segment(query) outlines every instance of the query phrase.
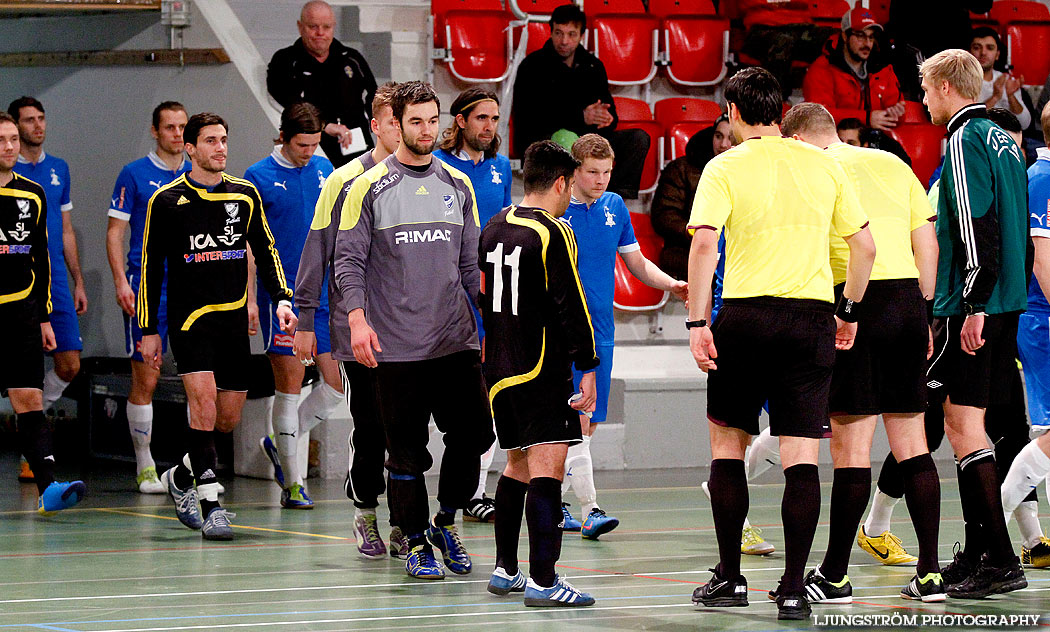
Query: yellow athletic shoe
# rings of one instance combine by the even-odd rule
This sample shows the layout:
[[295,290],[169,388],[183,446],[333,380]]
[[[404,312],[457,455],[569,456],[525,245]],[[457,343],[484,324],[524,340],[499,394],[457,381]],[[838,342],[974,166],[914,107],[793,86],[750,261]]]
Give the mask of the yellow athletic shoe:
[[775,552],[775,547],[762,538],[760,529],[749,525],[743,528],[741,542],[741,553],[749,555],[767,555]]
[[903,547],[900,539],[888,531],[885,531],[878,536],[872,537],[866,534],[862,525],[858,533],[857,540],[858,547],[870,554],[879,562],[884,565],[898,565],[916,562],[918,558],[908,553]]
[[1043,568],[1050,567],[1050,539],[1043,535],[1037,544],[1030,549],[1026,547],[1022,547],[1022,554],[1021,558],[1022,564],[1036,568]]

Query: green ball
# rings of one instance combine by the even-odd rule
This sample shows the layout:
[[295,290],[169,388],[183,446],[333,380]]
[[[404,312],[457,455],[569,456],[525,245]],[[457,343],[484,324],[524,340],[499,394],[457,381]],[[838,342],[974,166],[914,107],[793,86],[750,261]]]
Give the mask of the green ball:
[[560,129],[553,134],[552,133],[551,139],[569,151],[571,151],[572,145],[579,139],[579,135],[567,129]]

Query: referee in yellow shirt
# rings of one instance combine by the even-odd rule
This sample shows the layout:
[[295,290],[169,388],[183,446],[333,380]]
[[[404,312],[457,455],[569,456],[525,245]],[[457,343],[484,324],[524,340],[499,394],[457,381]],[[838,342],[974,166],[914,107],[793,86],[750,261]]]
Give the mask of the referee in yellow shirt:
[[[689,285],[695,289],[689,307],[690,349],[700,369],[708,373],[708,414],[712,459],[709,485],[720,560],[709,583],[693,592],[693,602],[709,606],[747,606],[747,584],[740,572],[740,541],[743,521],[749,506],[744,460],[745,447],[759,431],[758,420],[764,402],[769,401],[770,432],[778,437],[786,484],[782,504],[785,547],[785,572],[776,593],[779,619],[807,619],[810,611],[802,581],[819,514],[818,442],[828,430],[829,396],[835,350],[851,347],[857,329],[856,316],[875,257],[874,243],[854,188],[840,165],[823,151],[796,140],[782,138],[778,124],[782,113],[781,88],[770,72],[757,67],[744,70],[727,81],[725,91],[730,121],[738,146],[709,161],[700,180],[688,226],[694,233],[689,260]],[[836,311],[829,253],[831,231],[844,237],[851,256],[843,296]],[[712,330],[706,320],[713,274],[718,258],[718,234],[725,227],[726,259],[722,308]]]
[[[800,103],[785,115],[781,132],[822,149],[836,159],[856,186],[878,250],[865,297],[863,319],[852,349],[837,352],[830,397],[832,435],[831,452],[834,464],[829,543],[823,562],[805,577],[806,593],[812,603],[852,603],[852,587],[846,573],[852,544],[871,491],[870,449],[878,415],[882,414],[891,449],[900,465],[906,500],[920,544],[916,575],[901,592],[902,598],[930,602],[945,601],[946,595],[937,555],[940,500],[939,478],[925,439],[926,365],[932,351],[932,336],[926,316],[926,300],[933,300],[938,253],[933,210],[922,187],[909,166],[889,152],[851,146],[839,141],[832,115],[819,103]],[[832,269],[838,293],[847,276],[848,250],[843,239],[831,237]]]

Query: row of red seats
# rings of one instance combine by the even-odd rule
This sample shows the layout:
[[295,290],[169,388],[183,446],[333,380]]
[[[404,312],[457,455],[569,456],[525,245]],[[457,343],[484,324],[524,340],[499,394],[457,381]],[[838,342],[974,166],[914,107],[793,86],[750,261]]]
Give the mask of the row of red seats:
[[1023,76],[1025,85],[1042,85],[1050,74],[1050,10],[1045,4],[1032,0],[997,0],[987,14],[974,15],[973,22],[975,26],[989,26],[997,30],[1004,41],[1006,48],[1007,62],[1016,76]]

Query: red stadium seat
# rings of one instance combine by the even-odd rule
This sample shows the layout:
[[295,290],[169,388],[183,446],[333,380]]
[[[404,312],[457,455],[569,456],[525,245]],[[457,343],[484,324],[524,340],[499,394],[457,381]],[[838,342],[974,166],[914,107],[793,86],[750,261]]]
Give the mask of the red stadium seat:
[[[670,297],[668,292],[649,287],[634,277],[628,270],[621,257],[617,254],[615,273],[614,308],[626,311],[652,311],[661,309]],[[654,231],[648,214],[631,212],[630,216],[635,235],[643,255],[651,261],[657,261],[663,248],[663,240]]]
[[1050,9],[1041,2],[1029,0],[999,0],[993,3],[988,15],[993,20],[1002,25],[1012,22],[1021,21],[1041,21],[1050,20]]
[[662,18],[672,16],[687,15],[692,16],[701,15],[716,16],[716,10],[711,0],[650,0],[648,5],[649,13]]
[[638,192],[647,193],[655,190],[662,165],[663,143],[663,128],[658,122],[654,121],[648,105],[644,101],[623,97],[614,97],[618,119],[617,130],[642,129],[650,138],[650,147],[646,156]]
[[654,107],[655,119],[666,127],[678,122],[689,121],[712,123],[723,113],[718,103],[706,99],[683,97],[672,97],[657,101]]
[[499,0],[432,0],[432,13],[434,17],[434,47],[447,49],[444,61],[455,78],[468,83],[500,82],[509,74],[514,36],[509,27],[515,16],[504,10]]
[[909,101],[904,101],[905,107],[905,112],[899,123],[929,123],[930,121],[926,108],[921,102]]
[[665,18],[663,22],[664,50],[668,59],[667,73],[672,82],[684,86],[700,86],[713,85],[721,82],[727,72],[726,63],[729,57],[729,34],[730,24],[728,19],[704,16],[674,16]]
[[668,141],[670,152],[668,159],[672,160],[678,157],[685,155],[685,149],[688,142],[696,133],[710,125],[710,123],[700,122],[682,122],[671,125],[668,129]]
[[648,15],[621,15],[600,15],[594,18],[589,26],[591,50],[603,63],[607,71],[609,83],[615,85],[633,85],[648,84],[656,74],[656,64],[658,53],[658,19]]
[[[550,27],[548,22],[530,21],[528,24],[528,42],[526,48],[526,55],[542,48],[550,38]],[[515,46],[517,46],[520,36],[521,28],[515,29],[516,35]]]
[[444,27],[446,14],[457,11],[470,13],[477,12],[503,12],[503,7],[499,0],[431,0],[431,13],[434,18],[434,38],[435,46],[439,48],[446,48],[446,31]]
[[845,0],[810,0],[810,13],[814,23],[823,26],[840,27],[843,15],[851,10],[851,4]]
[[584,0],[583,10],[588,17],[606,14],[644,14],[646,11],[642,0]]
[[943,148],[946,129],[942,126],[938,126],[931,123],[904,123],[890,130],[889,134],[897,140],[902,145],[912,161],[912,168],[921,183],[925,186],[932,174],[940,164],[943,156]]
[[889,23],[890,11],[890,0],[869,0],[868,5],[870,10],[878,23],[884,26]]
[[512,0],[508,5],[516,14],[523,15],[549,15],[557,7],[567,3],[566,0]]
[[1050,20],[1042,22],[1017,22],[1009,24],[1005,27],[1007,54],[1008,63],[1012,66],[1012,73],[1017,77],[1023,77],[1024,85],[1043,85],[1050,74]]

